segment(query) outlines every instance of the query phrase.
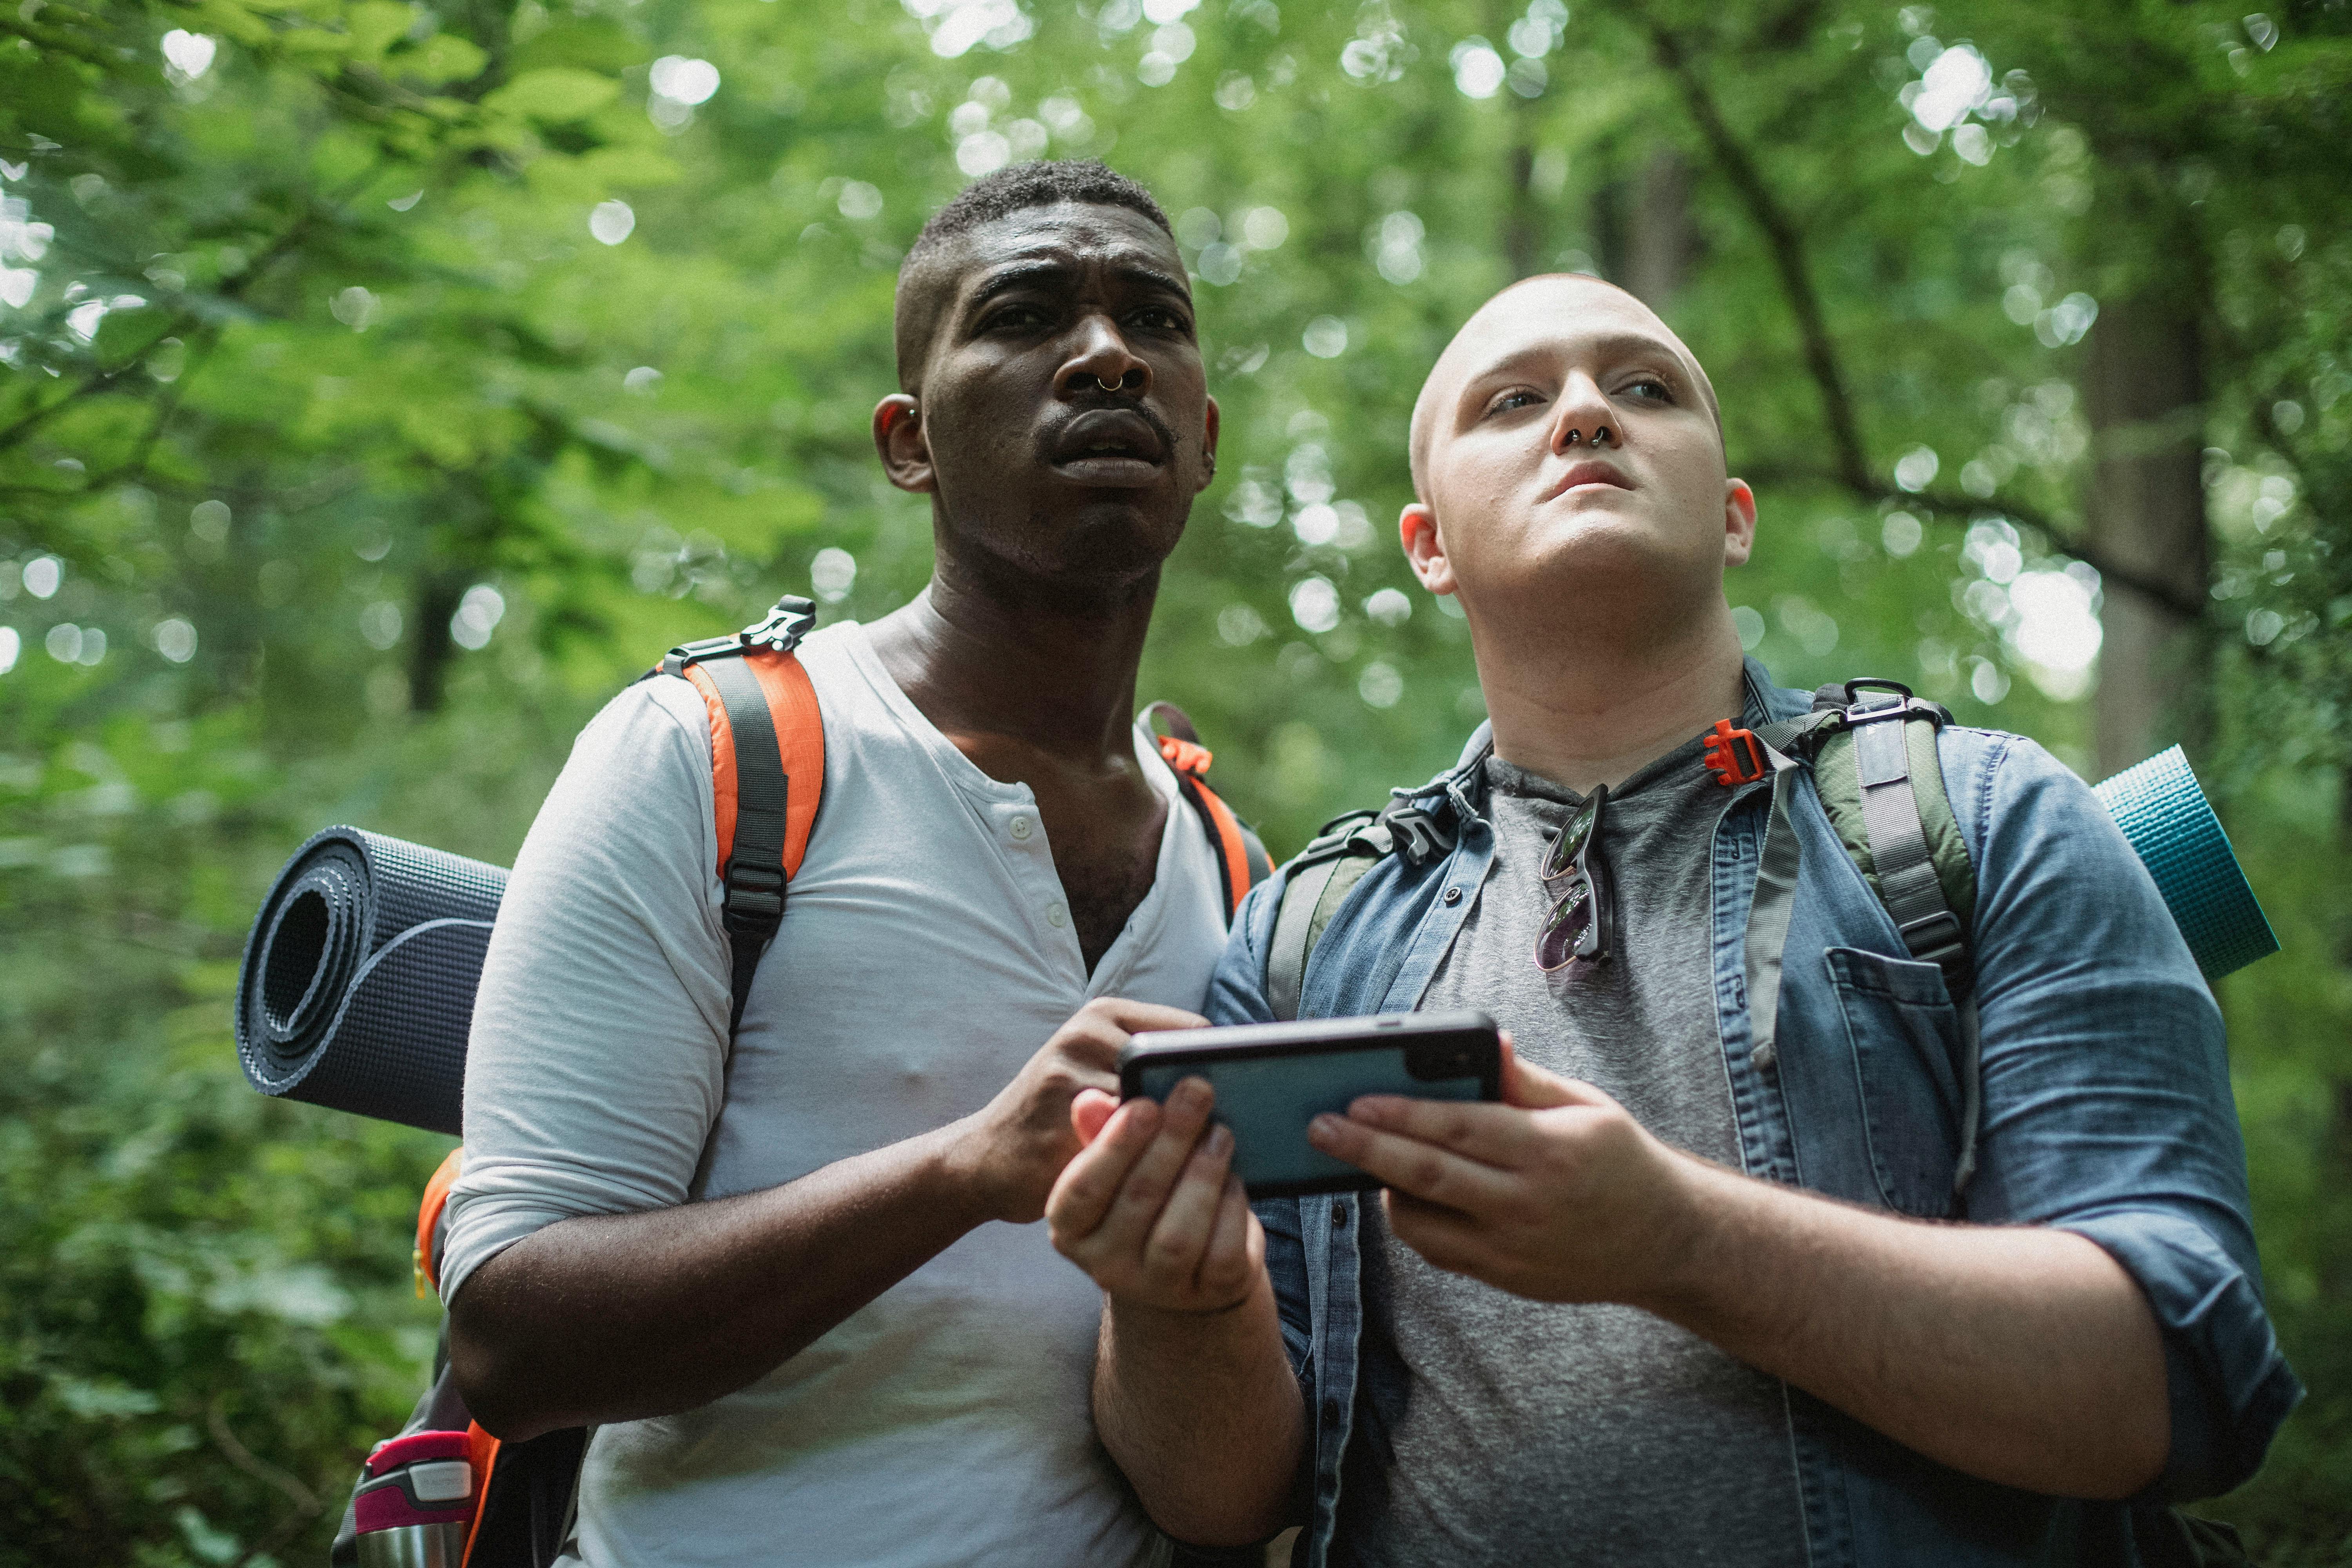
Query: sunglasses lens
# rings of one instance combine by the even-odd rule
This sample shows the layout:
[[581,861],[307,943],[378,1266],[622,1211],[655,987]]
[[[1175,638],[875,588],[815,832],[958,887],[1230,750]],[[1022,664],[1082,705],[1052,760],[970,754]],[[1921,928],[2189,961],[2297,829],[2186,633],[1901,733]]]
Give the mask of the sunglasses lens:
[[1582,850],[1592,828],[1597,811],[1597,799],[1586,802],[1555,841],[1546,858],[1540,874],[1546,879],[1552,879],[1567,874]]
[[1536,959],[1538,968],[1548,973],[1562,968],[1572,961],[1591,927],[1593,916],[1592,889],[1588,882],[1580,878],[1552,910],[1536,943]]

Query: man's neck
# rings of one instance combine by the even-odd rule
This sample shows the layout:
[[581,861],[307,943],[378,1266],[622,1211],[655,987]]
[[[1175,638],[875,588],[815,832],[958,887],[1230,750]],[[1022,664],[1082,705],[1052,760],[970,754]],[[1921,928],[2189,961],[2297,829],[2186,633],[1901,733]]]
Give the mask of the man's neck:
[[1582,794],[1602,783],[1613,785],[1727,717],[1737,723],[1743,709],[1742,649],[1726,605],[1719,600],[1684,631],[1663,640],[1638,642],[1604,638],[1531,639],[1528,647],[1478,648],[1482,687],[1488,706],[1498,758]]
[[1019,587],[942,563],[922,595],[874,625],[869,635],[886,668],[926,718],[969,752],[968,741],[1006,743],[1074,763],[1105,763],[1118,768],[1133,756],[1132,725],[1137,669],[1156,593],[1157,578],[1076,606],[1051,592],[1024,593]]

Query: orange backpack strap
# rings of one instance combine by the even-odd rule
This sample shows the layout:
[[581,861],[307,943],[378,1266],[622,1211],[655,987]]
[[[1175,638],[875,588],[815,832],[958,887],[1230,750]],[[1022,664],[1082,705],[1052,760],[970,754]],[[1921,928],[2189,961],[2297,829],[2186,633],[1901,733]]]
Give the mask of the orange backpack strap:
[[688,679],[702,695],[710,721],[719,875],[726,889],[722,921],[732,947],[730,1037],[740,1025],[759,960],[781,923],[788,882],[802,864],[822,796],[824,745],[822,718],[812,683],[793,650],[814,621],[814,605],[805,598],[786,595],[761,622],[735,634],[674,647],[662,662],[663,671]]
[[463,1146],[451,1150],[429,1180],[422,1194],[417,1217],[414,1259],[416,1294],[421,1298],[437,1290],[440,1259],[438,1231],[452,1186],[462,1172]]
[[[1161,754],[1176,775],[1181,792],[1200,817],[1217,855],[1228,921],[1252,886],[1272,873],[1272,862],[1259,837],[1238,818],[1204,781],[1213,755],[1201,744],[1189,717],[1172,702],[1158,701],[1146,708],[1141,722],[1153,732]],[[1171,733],[1158,734],[1154,721],[1165,722]]]

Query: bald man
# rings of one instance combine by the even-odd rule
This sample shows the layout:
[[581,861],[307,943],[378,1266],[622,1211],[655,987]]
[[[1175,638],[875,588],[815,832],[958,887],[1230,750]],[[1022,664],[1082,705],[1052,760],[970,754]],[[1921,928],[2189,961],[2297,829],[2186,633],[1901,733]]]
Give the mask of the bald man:
[[[1723,583],[1756,542],[1756,498],[1728,471],[1711,387],[1691,351],[1638,300],[1590,278],[1550,276],[1510,288],[1475,314],[1438,360],[1415,407],[1402,542],[1423,586],[1463,604],[1490,714],[1454,769],[1406,798],[1447,847],[1381,857],[1333,914],[1305,970],[1300,1016],[1478,1008],[1507,1030],[1504,1105],[1368,1098],[1310,1130],[1318,1148],[1376,1176],[1385,1192],[1244,1204],[1205,1083],[1182,1085],[1164,1107],[1079,1095],[1072,1115],[1088,1147],[1065,1169],[1046,1205],[1056,1244],[1106,1289],[1095,1400],[1101,1434],[1162,1526],[1183,1540],[1238,1543],[1304,1520],[1303,1563],[1751,1565],[2168,1562],[2180,1527],[2154,1500],[2219,1491],[2249,1475],[2297,1392],[2263,1315],[2218,1013],[2147,873],[2085,787],[2028,740],[1946,726],[1938,760],[1979,878],[1973,925],[1985,1103],[1973,1182],[1962,1184],[1955,1081],[1963,1026],[1938,965],[1914,960],[1801,775],[1777,826],[1770,780],[1721,781],[1700,741],[1720,721],[1755,728],[1810,708],[1741,654]],[[1213,1023],[1268,1021],[1267,956],[1288,870],[1244,905],[1210,998]],[[1749,1017],[1751,971],[1778,956],[1778,1031]],[[1796,834],[1795,878],[1762,883],[1767,833]]]

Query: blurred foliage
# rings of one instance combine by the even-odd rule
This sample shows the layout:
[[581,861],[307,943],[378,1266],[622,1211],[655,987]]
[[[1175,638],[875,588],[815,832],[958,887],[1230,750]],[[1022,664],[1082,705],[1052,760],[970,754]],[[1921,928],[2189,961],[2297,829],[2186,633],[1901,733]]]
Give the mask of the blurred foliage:
[[364,1447],[405,1415],[436,1320],[407,1285],[408,1209],[443,1141],[250,1095],[233,1063],[226,1013],[243,926],[277,862],[312,827],[342,819],[505,861],[584,717],[666,645],[746,621],[780,591],[817,587],[829,616],[880,615],[922,584],[929,512],[882,482],[866,423],[887,389],[893,268],[925,216],[972,174],[1028,155],[1102,155],[1160,195],[1195,269],[1226,461],[1166,580],[1142,690],[1186,704],[1220,753],[1219,784],[1286,851],[1331,813],[1445,764],[1481,710],[1463,625],[1415,589],[1393,544],[1406,411],[1448,331],[1511,275],[1585,268],[1636,285],[1693,342],[1721,388],[1733,463],[1762,493],[1762,548],[1732,585],[1745,635],[1787,684],[1891,674],[2088,769],[2094,612],[2116,583],[2081,558],[2092,437],[2078,388],[2100,301],[2162,286],[2193,301],[2209,395],[2198,416],[2215,560],[2201,676],[2221,721],[2198,756],[2286,947],[2224,986],[2273,1305],[2312,1395],[2252,1485],[2219,1504],[2276,1564],[2352,1563],[2352,902],[2345,899],[2347,719],[2352,717],[2352,242],[2341,222],[2352,91],[2352,5],[2305,0],[2254,16],[2204,0],[1967,4],[1214,0],[30,1],[0,14],[0,1563],[263,1563],[315,1558]]

